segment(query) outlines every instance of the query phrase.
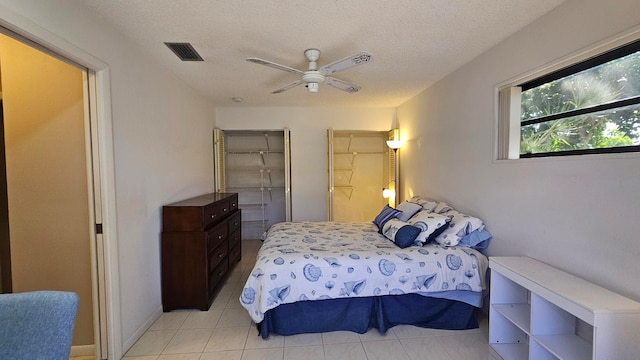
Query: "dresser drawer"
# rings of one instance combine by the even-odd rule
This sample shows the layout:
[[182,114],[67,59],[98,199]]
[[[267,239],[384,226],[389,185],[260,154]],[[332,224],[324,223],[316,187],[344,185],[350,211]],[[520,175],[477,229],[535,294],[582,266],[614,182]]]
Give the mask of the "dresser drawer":
[[223,218],[230,213],[230,203],[227,199],[213,204],[208,205],[204,208],[203,217],[204,215],[203,222],[206,228],[215,222]]
[[229,266],[234,266],[232,265],[241,260],[241,241],[234,245],[236,246],[230,247],[228,258],[229,258]]
[[208,263],[209,261],[208,271],[211,272],[225,259],[228,253],[228,247],[226,242],[221,243],[214,251],[210,253]]
[[238,209],[238,196],[236,193],[235,195],[229,196],[230,208],[231,213],[237,209]]
[[228,224],[228,233],[230,234],[241,227],[241,211],[238,211],[229,219]]
[[226,243],[227,236],[228,232],[226,224],[222,224],[218,225],[207,231],[207,248],[209,253],[212,252],[224,242]]
[[225,276],[229,268],[227,259],[225,258],[214,270],[209,273],[209,296],[213,293],[216,287]]
[[229,234],[227,238],[228,238],[228,245],[229,249],[233,248],[236,245],[240,243],[241,239],[241,231],[240,229],[236,229],[234,232]]

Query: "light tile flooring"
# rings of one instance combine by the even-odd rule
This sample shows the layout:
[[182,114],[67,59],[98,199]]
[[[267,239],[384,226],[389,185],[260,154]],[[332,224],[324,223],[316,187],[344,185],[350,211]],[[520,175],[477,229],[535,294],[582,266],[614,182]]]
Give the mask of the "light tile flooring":
[[427,329],[411,326],[396,326],[382,336],[374,328],[365,334],[338,332],[284,336],[271,335],[267,341],[259,337],[255,325],[239,302],[240,292],[254,264],[260,240],[243,240],[242,261],[236,265],[208,311],[180,310],[162,314],[146,333],[125,354],[124,360],[300,360],[375,360],[379,359],[410,360],[500,360],[499,356],[488,346],[488,320],[482,316],[480,329],[460,331],[450,331]]

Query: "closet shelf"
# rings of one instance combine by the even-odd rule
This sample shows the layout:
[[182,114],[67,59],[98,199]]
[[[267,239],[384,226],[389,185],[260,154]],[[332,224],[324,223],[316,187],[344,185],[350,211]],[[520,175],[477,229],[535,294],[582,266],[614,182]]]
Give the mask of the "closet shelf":
[[350,200],[353,194],[354,188],[354,186],[348,185],[339,185],[334,187],[335,190],[339,190]]
[[260,170],[269,171],[284,171],[284,168],[270,167],[262,167],[258,168],[252,167],[254,168],[248,167],[235,167],[233,168],[228,168],[227,167],[226,172],[260,172]]
[[242,222],[242,223],[253,224],[260,224],[267,223],[269,219],[268,218],[258,219],[244,219],[243,217]]
[[248,154],[250,155],[255,154],[259,155],[266,154],[281,154],[285,153],[281,150],[277,151],[269,150],[251,149],[253,150],[238,150],[226,151],[227,154],[242,154],[240,155]]
[[374,155],[387,154],[387,152],[385,151],[354,151],[348,152],[334,151],[334,155],[359,155]]
[[226,187],[227,190],[238,190],[257,191],[257,192],[264,191],[269,191],[273,189],[284,189],[284,186],[266,186],[262,187],[256,186],[235,186],[231,187]]
[[268,204],[266,203],[239,203],[240,207],[244,209],[247,208],[249,208],[248,210],[252,210],[250,208],[262,208],[267,207]]

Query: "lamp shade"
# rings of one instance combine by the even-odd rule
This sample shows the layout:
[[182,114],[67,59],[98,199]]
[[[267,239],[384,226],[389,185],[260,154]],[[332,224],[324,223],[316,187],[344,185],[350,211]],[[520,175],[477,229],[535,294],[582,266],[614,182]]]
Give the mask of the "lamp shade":
[[403,144],[403,142],[399,140],[387,140],[386,143],[387,144],[389,148],[396,150],[400,148]]
[[403,141],[401,141],[400,136],[399,129],[396,128],[391,131],[392,132],[392,136],[390,136],[390,139],[386,141],[387,146],[392,149],[395,150],[399,149],[403,144]]

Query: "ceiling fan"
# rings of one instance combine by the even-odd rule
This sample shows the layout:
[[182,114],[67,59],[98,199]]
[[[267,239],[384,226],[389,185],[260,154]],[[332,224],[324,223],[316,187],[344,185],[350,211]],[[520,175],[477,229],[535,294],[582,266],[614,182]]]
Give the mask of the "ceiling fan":
[[305,50],[304,54],[309,62],[309,70],[303,71],[269,61],[257,58],[247,58],[247,61],[281,70],[299,75],[301,75],[301,79],[294,82],[272,92],[274,94],[278,94],[304,83],[310,93],[317,93],[319,88],[319,84],[325,82],[326,84],[349,93],[355,93],[359,91],[361,87],[330,76],[331,74],[373,61],[372,55],[366,52],[362,52],[331,63],[318,68],[317,61],[320,55],[320,50],[313,48]]

